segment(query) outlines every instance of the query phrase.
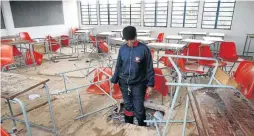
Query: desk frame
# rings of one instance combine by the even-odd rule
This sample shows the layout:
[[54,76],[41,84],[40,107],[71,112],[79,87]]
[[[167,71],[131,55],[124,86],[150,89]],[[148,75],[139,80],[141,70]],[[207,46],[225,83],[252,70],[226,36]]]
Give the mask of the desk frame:
[[[10,114],[12,116],[8,117],[1,118],[1,121],[8,120],[6,119],[11,119],[13,123],[13,129],[15,132],[16,128],[16,121],[20,122],[25,123],[27,130],[27,132],[28,136],[32,136],[31,130],[30,126],[33,126],[38,127],[45,130],[53,132],[55,136],[57,135],[57,130],[54,118],[52,107],[51,100],[49,92],[49,89],[47,83],[50,80],[48,79],[43,81],[29,88],[10,97],[6,95],[1,95],[1,98],[6,99],[9,108]],[[47,99],[49,106],[50,117],[52,122],[53,129],[45,126],[33,123],[31,123],[28,119],[28,118],[25,105],[20,99],[16,98],[17,96],[29,91],[30,90],[35,88],[41,85],[44,85],[45,90],[47,98]],[[22,111],[24,118],[24,120],[20,120],[20,119],[14,117],[13,112],[11,105],[11,101],[17,102],[19,105]]]

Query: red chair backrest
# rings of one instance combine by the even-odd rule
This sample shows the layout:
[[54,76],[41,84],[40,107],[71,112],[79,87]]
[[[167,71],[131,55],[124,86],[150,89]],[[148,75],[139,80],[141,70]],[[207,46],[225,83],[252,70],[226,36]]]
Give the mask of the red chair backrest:
[[60,38],[61,36],[61,45],[65,47],[68,46],[69,46],[69,36],[65,35],[61,35]]
[[20,36],[20,40],[25,40],[32,41],[32,40],[29,34],[27,33],[29,32],[20,32],[19,35]]
[[107,43],[103,42],[100,42],[99,45],[100,52],[101,51],[104,53],[108,53],[108,47]]
[[178,58],[177,63],[178,61],[178,66],[182,72],[185,72],[186,71],[185,64],[185,59],[181,58]]
[[0,46],[1,54],[1,66],[3,66],[14,63],[13,48],[13,46],[9,45],[2,45]]
[[93,44],[93,46],[96,46],[96,39],[91,35],[89,35],[89,38],[90,40]]
[[[210,46],[206,45],[202,46],[200,46],[200,57],[204,57],[211,58],[213,57],[212,53],[210,49]],[[198,60],[198,62],[200,65],[211,64],[209,63],[214,63],[214,61],[212,60]]]
[[153,89],[158,91],[159,92],[164,96],[166,96],[168,93],[168,86],[166,84],[167,81],[163,75],[162,70],[159,68],[154,68],[154,71],[156,75],[155,76],[155,84],[153,88]]
[[241,87],[241,91],[246,97],[247,98],[252,98],[250,97],[254,94],[252,94],[254,90],[254,62],[248,61],[242,61],[239,65],[234,75],[234,77],[236,81]]
[[231,61],[235,61],[239,58],[238,57],[235,44],[234,42],[222,42],[220,45],[219,53],[218,56],[223,59]]
[[159,33],[157,38],[157,42],[163,42],[164,38],[164,33]]
[[188,56],[199,56],[199,49],[201,45],[200,43],[190,43],[188,46],[187,52]]

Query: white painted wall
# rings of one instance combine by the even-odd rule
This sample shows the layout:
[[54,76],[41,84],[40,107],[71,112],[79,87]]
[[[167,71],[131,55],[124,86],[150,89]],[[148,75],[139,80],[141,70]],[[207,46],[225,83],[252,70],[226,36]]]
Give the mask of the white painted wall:
[[[225,40],[228,41],[233,41],[235,42],[237,46],[237,50],[239,54],[242,54],[246,36],[246,34],[250,33],[254,33],[254,20],[253,16],[254,10],[254,1],[237,1],[235,7],[234,15],[231,30],[211,29],[201,29],[201,25],[203,8],[204,1],[201,1],[200,4],[199,13],[198,28],[170,28],[171,17],[171,13],[172,1],[170,1],[169,4],[169,10],[168,8],[169,14],[168,12],[169,17],[168,22],[168,26],[167,28],[163,27],[135,27],[138,29],[149,29],[153,30],[152,36],[155,37],[159,34],[157,33],[164,32],[166,36],[167,35],[172,34],[176,34],[180,31],[194,31],[215,32],[221,32],[226,34]],[[101,25],[93,27],[97,28],[93,31],[96,33],[107,31],[110,31],[114,29],[124,28],[120,25],[116,26],[106,26]]]
[[13,21],[11,9],[9,1],[3,1],[2,3],[3,15],[5,22],[6,28],[5,32],[4,30],[1,30],[1,34],[2,36],[7,35],[12,35],[17,34],[20,32],[29,32],[29,33],[32,38],[44,37],[47,35],[57,36],[63,34],[68,34],[70,28],[73,27],[78,26],[79,23],[78,18],[78,13],[77,4],[76,0],[64,0],[63,3],[63,7],[64,19],[65,23],[63,25],[59,25],[41,26],[32,27],[16,28],[14,27],[14,23]]

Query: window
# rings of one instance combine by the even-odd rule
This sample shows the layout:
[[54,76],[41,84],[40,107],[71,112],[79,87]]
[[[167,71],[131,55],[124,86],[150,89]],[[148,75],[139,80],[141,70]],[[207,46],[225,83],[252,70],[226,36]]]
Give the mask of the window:
[[81,24],[84,25],[96,25],[98,24],[97,15],[96,0],[90,1],[92,0],[84,0],[86,1],[81,1],[80,5],[81,17]]
[[100,0],[99,3],[100,7],[99,5],[100,20],[100,24],[103,25],[117,25],[117,20],[118,22],[117,17],[118,19],[117,14],[117,0]]
[[202,28],[215,29],[226,29],[230,30],[231,28],[233,16],[235,4],[235,0],[206,0],[204,6],[203,17],[202,24]]
[[144,26],[157,27],[167,27],[168,5],[168,0],[145,0],[144,18]]
[[124,25],[128,25],[141,26],[141,1],[139,0],[121,0],[121,24]]
[[199,0],[173,0],[171,24],[171,27],[181,27],[192,28],[196,28],[197,26],[198,17],[199,5]]

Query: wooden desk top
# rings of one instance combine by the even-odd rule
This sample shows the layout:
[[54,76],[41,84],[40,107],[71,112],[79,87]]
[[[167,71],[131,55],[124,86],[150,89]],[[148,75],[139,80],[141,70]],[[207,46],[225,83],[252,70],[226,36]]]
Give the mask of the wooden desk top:
[[234,89],[212,88],[202,88],[195,90],[188,90],[188,94],[190,98],[190,102],[200,136],[254,136],[254,107],[238,90]]
[[49,81],[49,79],[46,79],[36,78],[24,75],[11,73],[6,73],[0,72],[1,76],[0,83],[1,81],[1,98],[10,99],[12,99],[19,95],[24,93],[32,89]]
[[9,35],[5,36],[1,36],[1,39],[14,39],[20,37],[17,35]]
[[11,45],[24,44],[32,44],[36,42],[32,42],[27,40],[15,40],[17,41],[5,42],[3,43],[6,44]]

